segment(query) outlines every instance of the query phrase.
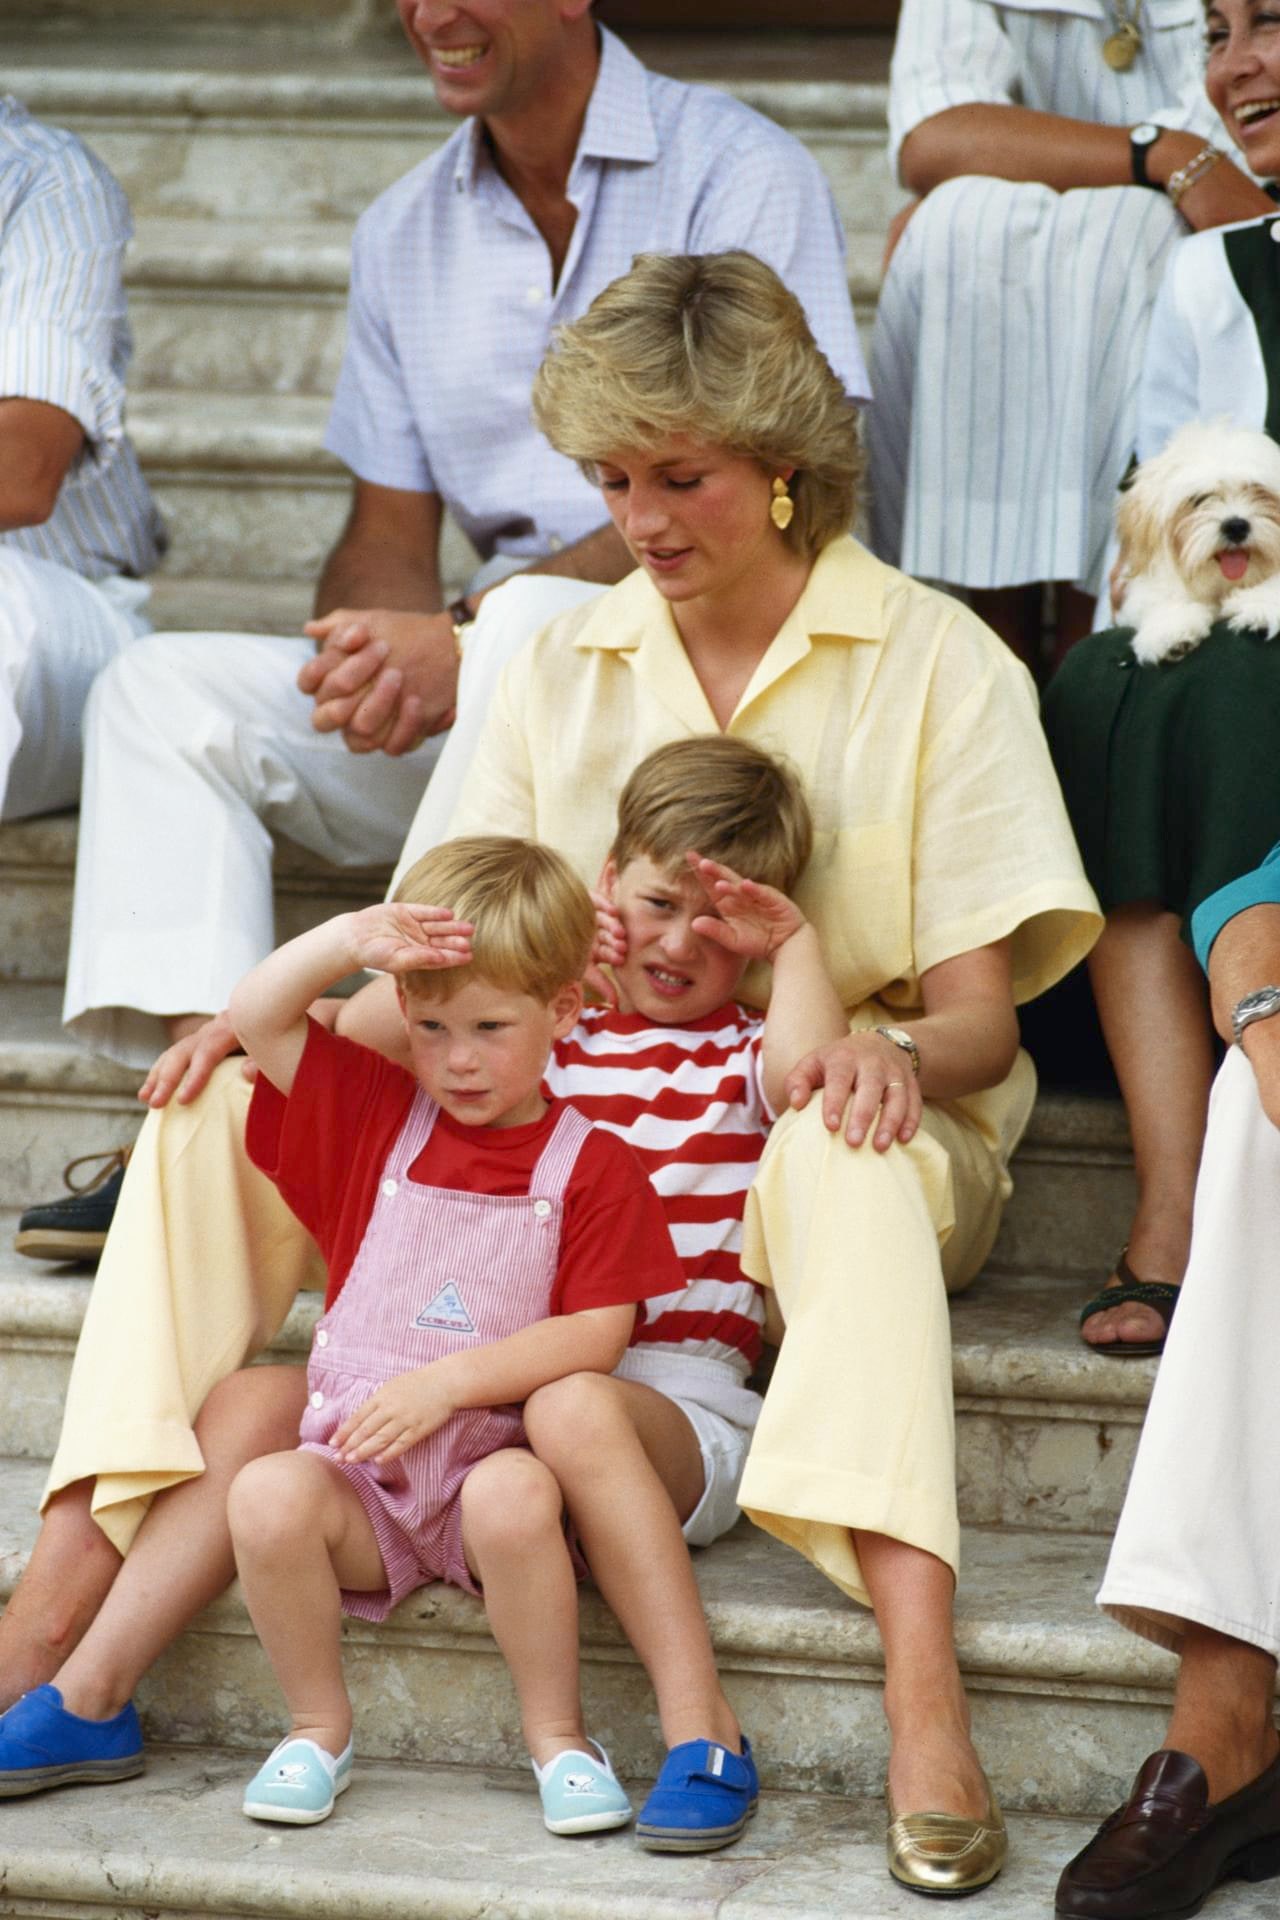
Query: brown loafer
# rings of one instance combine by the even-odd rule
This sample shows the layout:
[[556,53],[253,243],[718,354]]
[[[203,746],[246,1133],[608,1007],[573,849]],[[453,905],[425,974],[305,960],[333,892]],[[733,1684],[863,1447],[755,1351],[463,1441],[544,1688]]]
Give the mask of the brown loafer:
[[1280,1874],[1280,1758],[1244,1788],[1213,1806],[1208,1803],[1208,1784],[1202,1768],[1189,1754],[1162,1749],[1142,1763],[1128,1802],[1109,1817],[1091,1841],[1064,1869],[1057,1888],[1055,1912],[1059,1920],[1191,1920],[1216,1886],[1231,1878],[1260,1881]]

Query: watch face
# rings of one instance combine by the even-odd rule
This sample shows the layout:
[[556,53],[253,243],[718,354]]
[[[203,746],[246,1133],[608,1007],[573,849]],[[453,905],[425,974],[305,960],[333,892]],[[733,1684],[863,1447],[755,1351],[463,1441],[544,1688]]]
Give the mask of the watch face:
[[1159,136],[1162,129],[1152,123],[1144,123],[1132,129],[1131,140],[1138,145],[1147,146],[1153,143]]
[[1280,1006],[1280,988],[1269,986],[1254,991],[1242,998],[1236,1009],[1237,1016],[1258,1012],[1270,1013]]

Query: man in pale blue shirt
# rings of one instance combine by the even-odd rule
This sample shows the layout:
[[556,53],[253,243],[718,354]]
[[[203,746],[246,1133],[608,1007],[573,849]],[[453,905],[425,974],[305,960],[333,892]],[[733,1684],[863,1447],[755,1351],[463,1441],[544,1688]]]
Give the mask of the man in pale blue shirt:
[[[868,392],[848,294],[840,224],[821,169],[797,140],[729,96],[652,74],[591,17],[590,0],[397,0],[403,26],[445,109],[466,119],[447,144],[380,197],[360,221],[354,242],[348,342],[327,439],[353,473],[352,511],[318,584],[309,644],[249,635],[156,635],[103,677],[93,698],[64,1018],[87,1044],[133,1065],[146,1065],[167,1040],[187,1043],[165,1066],[154,1093],[161,1105],[179,1081],[189,1099],[231,1043],[223,1022],[201,1024],[273,942],[270,826],[336,863],[363,864],[395,858],[455,711],[458,635],[491,583],[513,570],[608,585],[632,565],[586,477],[542,440],[529,419],[529,390],[555,324],[575,317],[644,250],[753,250],[776,268],[803,303],[819,343],[853,396]],[[468,593],[446,610],[439,554],[445,510],[469,535],[481,564]],[[24,1250],[55,1258],[57,1235]]]
[[[1190,1913],[1222,1879],[1280,1877],[1280,1750],[1273,1715],[1280,1632],[1280,1476],[1276,1464],[1276,1394],[1280,1371],[1280,849],[1278,844],[1257,869],[1213,893],[1192,915],[1196,954],[1208,973],[1216,1025],[1230,1045],[1214,1083],[1196,1192],[1190,1255],[1098,1603],[1123,1624],[1181,1656],[1174,1709],[1163,1747],[1142,1763],[1130,1801],[1068,1866],[1059,1885],[1056,1912],[1066,1920],[1160,1920]],[[1159,1008],[1142,1010],[1159,1046]]]

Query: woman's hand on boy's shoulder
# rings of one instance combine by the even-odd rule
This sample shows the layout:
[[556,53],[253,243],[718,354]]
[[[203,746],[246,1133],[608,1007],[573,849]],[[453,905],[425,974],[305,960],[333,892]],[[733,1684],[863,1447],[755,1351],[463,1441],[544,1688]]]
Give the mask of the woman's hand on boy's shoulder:
[[372,1459],[383,1465],[393,1461],[444,1425],[457,1409],[448,1390],[446,1371],[438,1366],[430,1366],[389,1379],[335,1430],[331,1444],[344,1462],[359,1462]]
[[388,901],[352,914],[348,927],[353,966],[391,973],[440,970],[467,964],[472,957],[473,923],[456,920],[448,907]]
[[723,864],[691,852],[687,856],[689,866],[706,893],[715,912],[700,916],[692,922],[695,932],[714,941],[746,960],[771,960],[785,943],[807,923],[798,906],[779,890],[745,878]]

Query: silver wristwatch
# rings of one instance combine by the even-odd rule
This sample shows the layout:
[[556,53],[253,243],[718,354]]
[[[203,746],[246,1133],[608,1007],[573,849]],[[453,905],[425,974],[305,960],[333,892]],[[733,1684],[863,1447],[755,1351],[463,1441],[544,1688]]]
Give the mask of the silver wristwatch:
[[1231,1017],[1234,1043],[1240,1044],[1244,1031],[1250,1024],[1280,1013],[1280,986],[1268,985],[1252,991],[1241,998],[1233,1008]]
[[902,1050],[909,1056],[914,1076],[918,1079],[920,1071],[920,1054],[917,1044],[910,1034],[902,1028],[884,1025],[875,1027],[874,1031]]

